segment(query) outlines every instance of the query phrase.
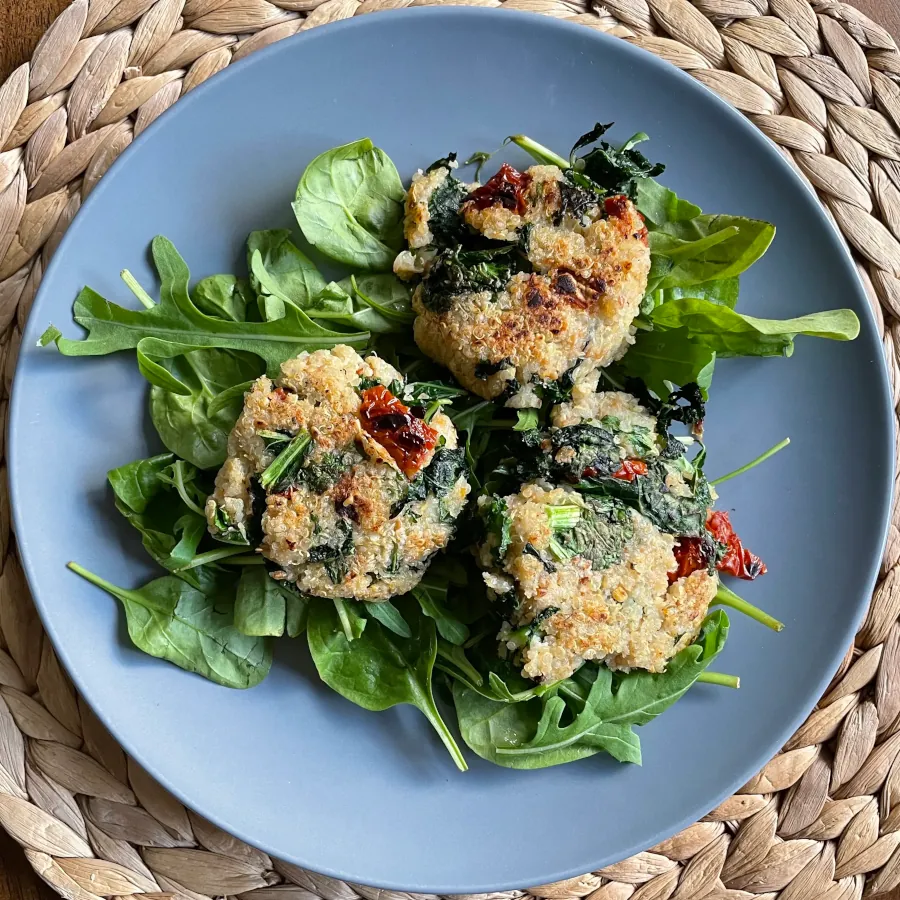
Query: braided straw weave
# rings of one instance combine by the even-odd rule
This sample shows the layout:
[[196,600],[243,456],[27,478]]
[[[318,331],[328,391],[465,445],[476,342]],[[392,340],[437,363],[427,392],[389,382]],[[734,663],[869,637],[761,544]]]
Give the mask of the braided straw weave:
[[[889,892],[900,883],[900,518],[895,509],[879,584],[866,619],[824,698],[780,754],[738,792],[702,820],[650,850],[604,869],[566,882],[464,900],[516,900],[529,895],[550,900],[750,900],[847,900]],[[896,403],[900,403],[900,54],[891,36],[855,9],[831,0],[597,0],[457,0],[560,17],[621,37],[685,69],[747,115],[811,184],[854,250],[881,332]],[[45,33],[30,62],[15,70],[0,90],[0,459],[11,381],[23,327],[44,269],[81,203],[120,152],[169,105],[232,62],[299,31],[355,15],[442,1],[431,0],[74,0]],[[409,895],[352,885],[275,860],[215,828],[172,798],[127,757],[72,688],[41,628],[11,538],[5,462],[0,467],[0,824],[19,842],[39,875],[68,900],[97,900],[101,897],[194,900],[229,895],[251,900],[416,900]]]

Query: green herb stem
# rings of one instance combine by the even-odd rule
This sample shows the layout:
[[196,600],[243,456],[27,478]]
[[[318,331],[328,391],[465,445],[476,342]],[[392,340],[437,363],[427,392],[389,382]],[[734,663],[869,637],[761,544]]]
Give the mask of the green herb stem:
[[261,555],[253,554],[242,554],[223,559],[222,563],[226,565],[245,566],[261,566],[265,564],[265,560]]
[[349,616],[342,599],[336,598],[333,601],[345,636],[348,642],[352,644],[355,638]]
[[753,460],[733,471],[710,482],[712,485],[716,486],[745,473],[772,457],[790,444],[790,438],[786,438]]
[[441,668],[453,676],[454,672],[447,669],[454,669],[464,675],[475,685],[480,685],[483,680],[482,676],[467,659],[462,647],[458,647],[439,637],[437,644],[437,654],[438,660],[435,665],[440,665],[440,659],[446,660],[450,665]]
[[718,672],[704,671],[697,678],[697,683],[706,683],[726,687],[733,689],[739,689],[740,685],[740,677]]
[[129,596],[132,592],[114,585],[71,560],[67,565],[68,568],[89,582],[120,599],[124,599]]
[[581,518],[582,511],[580,507],[573,505],[567,505],[563,506],[547,506],[547,513],[548,519],[551,528],[557,531],[564,531],[575,527]]
[[179,496],[188,508],[205,518],[205,511],[197,504],[193,500],[188,494],[184,482],[184,461],[178,460],[173,468],[173,482]]
[[264,489],[269,490],[277,484],[297,466],[308,448],[312,438],[306,430],[299,432],[264,471],[260,476],[260,484]]
[[155,302],[128,269],[124,269],[119,275],[128,288],[134,293],[137,298],[146,309],[151,309],[157,306]]
[[424,420],[426,423],[430,423],[433,418],[445,403],[446,404],[450,402],[447,398],[440,398],[432,401],[427,408]]
[[177,572],[181,572],[196,568],[207,564],[217,562],[246,553],[244,547],[224,547],[222,548],[209,551],[194,556],[188,564],[176,570]]
[[551,165],[555,165],[564,170],[570,167],[569,161],[562,157],[543,145],[524,135],[511,135],[506,141],[514,143],[535,159],[540,162]]
[[723,584],[720,584],[712,605],[720,605],[733,609],[746,615],[776,632],[782,631],[784,627],[783,623],[746,601]]
[[558,562],[564,562],[575,556],[574,551],[571,551],[558,542],[558,541],[555,537],[551,537],[548,546],[548,550],[553,557]]

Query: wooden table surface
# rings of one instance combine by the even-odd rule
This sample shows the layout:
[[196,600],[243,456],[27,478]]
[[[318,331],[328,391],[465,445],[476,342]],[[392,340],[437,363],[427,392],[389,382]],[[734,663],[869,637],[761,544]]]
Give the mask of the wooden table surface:
[[[56,16],[67,4],[69,0],[0,0],[0,84],[13,68],[29,58],[39,38]],[[58,900],[57,895],[35,876],[15,842],[0,828],[0,900]],[[900,36],[900,0],[849,0],[855,5],[888,29],[896,36]],[[900,900],[899,888],[886,900]]]

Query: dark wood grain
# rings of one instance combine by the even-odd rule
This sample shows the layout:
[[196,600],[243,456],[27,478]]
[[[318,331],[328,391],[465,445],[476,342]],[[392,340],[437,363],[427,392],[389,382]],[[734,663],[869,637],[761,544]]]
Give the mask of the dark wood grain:
[[[17,66],[29,58],[39,38],[56,16],[67,4],[69,0],[0,0],[0,82]],[[35,876],[18,846],[0,828],[0,900],[58,900],[57,895]],[[900,0],[855,0],[855,5],[885,27],[894,35],[900,35]],[[900,900],[900,889],[886,896],[884,900]]]

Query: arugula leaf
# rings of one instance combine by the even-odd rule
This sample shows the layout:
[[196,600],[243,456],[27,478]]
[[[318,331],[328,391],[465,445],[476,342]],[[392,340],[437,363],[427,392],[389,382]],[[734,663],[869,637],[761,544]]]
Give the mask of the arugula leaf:
[[152,243],[153,255],[162,281],[160,303],[149,309],[130,310],[111,303],[89,288],[84,288],[75,302],[73,315],[76,321],[88,330],[88,336],[81,340],[66,339],[51,324],[39,341],[42,346],[54,341],[61,353],[69,356],[102,355],[121,350],[140,349],[141,340],[154,337],[171,344],[183,344],[186,352],[200,347],[229,349],[254,353],[264,360],[268,374],[278,375],[281,363],[304,350],[332,347],[339,343],[360,347],[367,343],[369,335],[365,333],[340,333],[319,326],[300,310],[292,306],[286,309],[284,317],[275,321],[259,323],[226,321],[205,315],[195,306],[188,293],[189,270],[171,242],[159,235]]
[[396,601],[399,611],[410,628],[411,638],[402,638],[382,626],[378,621],[370,620],[366,628],[352,643],[346,639],[333,603],[317,601],[311,604],[308,628],[309,647],[319,675],[328,686],[352,702],[368,710],[379,711],[400,704],[412,704],[422,712],[434,728],[461,771],[467,768],[464,758],[436,706],[432,690],[432,678],[437,649],[434,621],[418,613],[407,597]]
[[367,138],[331,149],[317,157],[308,165],[299,183],[293,208],[304,235],[309,242],[326,256],[355,268],[388,272],[403,243],[402,222],[405,193],[395,166],[387,155]]
[[192,293],[192,300],[199,310],[209,316],[216,317],[235,322],[242,322],[247,320],[248,307],[253,301],[252,293],[248,282],[229,274],[220,274],[205,278],[196,285]]
[[859,321],[855,313],[846,309],[826,311],[786,320],[763,319],[740,314],[729,308],[703,299],[683,298],[662,305],[653,311],[651,318],[655,326],[674,329],[685,328],[692,341],[708,348],[721,357],[748,356],[791,356],[793,352],[793,339],[799,334],[836,340],[854,340],[859,332]]
[[[548,731],[552,714],[561,715],[565,705],[558,697],[548,697],[549,710],[536,698],[517,703],[492,701],[455,679],[452,689],[461,734],[466,744],[479,756],[497,765],[517,769],[537,769],[566,763],[592,756],[603,750],[621,761],[641,763],[639,738],[627,726],[596,724],[571,740],[554,740],[555,735],[551,734],[549,743],[558,745],[538,749],[534,742],[546,715],[548,721],[544,727]],[[514,753],[517,748],[524,748],[524,753]]]
[[379,602],[370,602],[365,604],[365,610],[368,616],[375,619],[391,632],[403,638],[410,638],[413,633],[400,612],[391,600]]
[[518,432],[531,430],[537,428],[539,423],[538,410],[534,409],[520,409],[516,411],[517,415],[517,423],[513,426],[513,430]]
[[268,636],[279,637],[286,633],[293,639],[305,631],[308,611],[308,600],[295,591],[280,585],[271,577],[264,566],[246,566],[242,571],[237,587],[234,611],[234,624],[238,631],[249,636]]
[[462,622],[448,609],[446,604],[448,591],[448,586],[437,579],[430,579],[426,576],[418,586],[412,589],[411,593],[418,602],[424,615],[434,620],[439,634],[444,639],[451,644],[461,646],[468,640],[470,632],[467,626]]
[[233,596],[221,591],[213,598],[174,576],[163,576],[136,590],[128,590],[114,585],[74,563],[70,563],[68,568],[121,601],[125,610],[129,634],[135,646],[151,656],[163,659],[223,686],[242,689],[257,686],[271,669],[272,648],[264,638],[253,638],[240,633],[233,625]]

